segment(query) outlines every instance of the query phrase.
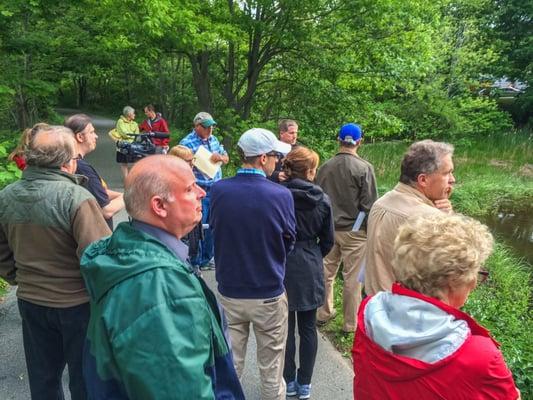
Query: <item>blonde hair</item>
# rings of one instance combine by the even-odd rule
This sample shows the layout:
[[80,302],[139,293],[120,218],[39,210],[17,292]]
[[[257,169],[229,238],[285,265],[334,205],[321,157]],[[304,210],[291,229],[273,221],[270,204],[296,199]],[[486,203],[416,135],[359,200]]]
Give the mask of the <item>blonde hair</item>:
[[319,163],[319,155],[315,151],[303,146],[298,146],[289,152],[283,162],[283,169],[286,175],[290,178],[294,178],[307,179],[307,172],[310,170],[316,169]]
[[185,158],[187,157],[189,158],[193,157],[193,153],[191,149],[185,146],[181,145],[176,145],[171,148],[168,153],[170,155],[178,157],[186,161],[189,161]]
[[412,218],[408,219],[399,229],[394,245],[393,271],[397,280],[408,288],[429,296],[442,299],[446,289],[450,287],[459,287],[470,284],[475,280],[480,267],[492,252],[493,244],[493,238],[487,227],[476,220],[462,215],[430,215]]

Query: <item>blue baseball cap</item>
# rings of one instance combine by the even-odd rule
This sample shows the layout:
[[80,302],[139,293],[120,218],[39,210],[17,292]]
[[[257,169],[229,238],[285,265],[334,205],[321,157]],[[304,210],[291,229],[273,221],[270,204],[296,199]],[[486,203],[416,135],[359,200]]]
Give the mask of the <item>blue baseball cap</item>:
[[349,123],[342,126],[339,131],[338,138],[341,142],[343,142],[355,145],[363,136],[363,132],[360,126],[353,123]]

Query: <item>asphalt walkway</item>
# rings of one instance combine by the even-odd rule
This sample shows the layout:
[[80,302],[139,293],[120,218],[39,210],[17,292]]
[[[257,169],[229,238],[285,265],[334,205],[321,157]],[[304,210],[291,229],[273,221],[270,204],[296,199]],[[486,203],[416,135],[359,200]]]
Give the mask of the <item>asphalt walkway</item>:
[[[21,323],[16,304],[15,289],[12,289],[0,305],[0,400],[23,400],[30,399],[21,334]],[[352,399],[352,368],[348,360],[340,355],[323,335],[319,333],[319,343],[318,352],[312,384],[312,399],[321,400],[345,400]],[[97,170],[111,189],[123,192],[122,180],[119,168],[115,161],[115,155],[114,144],[106,133],[114,126],[115,121],[95,115],[91,115],[94,125],[99,136],[97,148],[93,153],[89,154],[86,158]],[[248,348],[245,371],[243,378],[243,385],[247,400],[260,400],[259,383],[259,376],[256,362],[255,341],[252,333]],[[209,286],[217,293],[214,271],[204,272],[204,277]],[[127,220],[127,215],[124,211],[114,217],[115,224]],[[65,373],[64,382],[65,393],[69,400],[67,379]],[[67,115],[75,110],[59,110]]]

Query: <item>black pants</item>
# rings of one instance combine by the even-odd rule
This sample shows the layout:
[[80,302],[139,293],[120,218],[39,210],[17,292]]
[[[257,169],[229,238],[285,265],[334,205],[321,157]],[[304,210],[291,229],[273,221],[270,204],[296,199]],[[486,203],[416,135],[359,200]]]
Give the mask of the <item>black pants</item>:
[[22,321],[24,348],[29,380],[31,396],[33,400],[64,400],[61,378],[66,364],[68,365],[69,379],[69,387],[72,400],[84,400],[87,396],[82,371],[82,357],[90,311],[89,303],[67,308],[54,308],[41,306],[19,299],[18,306]]
[[[285,357],[284,378],[286,382],[290,382],[296,379],[300,385],[310,384],[316,358],[318,343],[316,327],[316,309],[307,311],[289,312],[288,319],[288,333]],[[296,317],[298,325],[298,333],[300,337],[299,350],[299,368],[296,372],[295,354],[296,352],[295,333]]]

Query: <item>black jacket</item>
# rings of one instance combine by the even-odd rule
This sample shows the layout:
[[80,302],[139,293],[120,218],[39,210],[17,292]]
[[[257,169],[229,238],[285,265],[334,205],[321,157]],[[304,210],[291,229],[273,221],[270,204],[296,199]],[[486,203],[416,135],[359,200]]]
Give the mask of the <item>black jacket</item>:
[[334,234],[332,210],[328,196],[324,193],[320,187],[304,180],[298,179],[293,179],[281,184],[290,190],[293,196],[295,206],[296,228],[296,241],[294,249],[287,257],[285,278],[284,282],[288,297],[289,311],[308,311],[320,307],[324,301],[324,291],[323,258],[332,249],[334,242]]

